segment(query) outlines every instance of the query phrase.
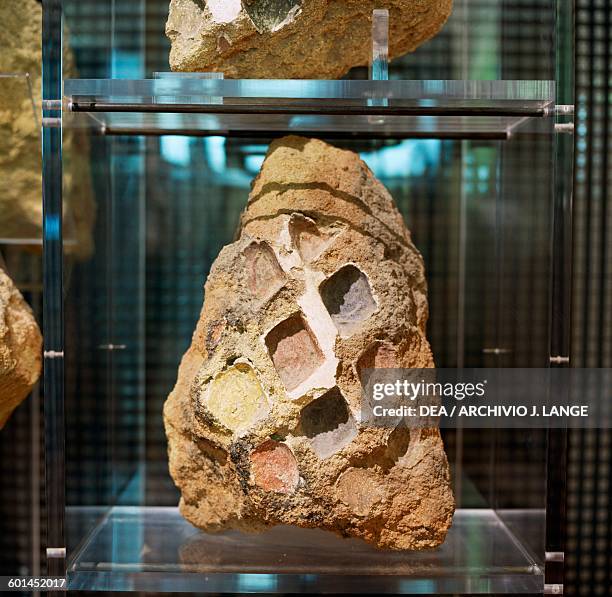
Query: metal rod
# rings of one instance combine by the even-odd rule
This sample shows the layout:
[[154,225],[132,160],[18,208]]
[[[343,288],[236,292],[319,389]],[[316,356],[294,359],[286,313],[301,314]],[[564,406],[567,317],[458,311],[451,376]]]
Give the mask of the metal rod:
[[375,106],[347,104],[341,105],[288,103],[278,104],[253,103],[229,104],[174,104],[152,103],[111,102],[92,99],[73,98],[68,107],[73,112],[112,112],[135,113],[183,113],[237,115],[271,115],[276,114],[299,115],[346,115],[445,116],[496,116],[519,117],[523,116],[544,117],[548,115],[548,110],[539,103],[533,106],[473,105],[441,106],[405,105]]
[[219,129],[164,129],[152,127],[120,127],[104,126],[100,133],[109,136],[161,136],[165,135],[202,137],[217,136],[222,136],[240,138],[262,138],[267,139],[290,134],[299,134],[304,136],[331,139],[428,139],[461,140],[469,139],[476,140],[506,140],[510,137],[506,131],[460,132],[409,131],[405,132],[397,131],[352,131],[348,132],[327,130],[284,129],[264,130],[255,130],[249,129],[241,130]]

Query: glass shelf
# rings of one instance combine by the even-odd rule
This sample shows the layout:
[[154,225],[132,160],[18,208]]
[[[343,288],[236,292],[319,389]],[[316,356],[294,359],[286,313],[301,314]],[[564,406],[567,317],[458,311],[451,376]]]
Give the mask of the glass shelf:
[[[72,508],[67,513],[73,528],[93,528],[69,565],[69,588],[76,590],[105,590],[306,593],[316,592],[445,594],[452,593],[542,593],[544,582],[542,566],[493,511],[488,509],[457,510],[445,544],[435,550],[416,552],[396,552],[376,549],[359,540],[343,539],[325,531],[276,526],[263,533],[249,534],[232,531],[213,535],[201,532],[184,520],[175,507],[113,507],[96,525],[101,510],[93,508]],[[543,518],[543,512],[534,513],[533,521]],[[519,517],[525,522],[533,519],[528,515]],[[536,532],[539,525],[528,523]]]
[[296,134],[312,137],[332,137],[336,139],[365,138],[377,139],[382,138],[403,139],[412,138],[508,140],[516,132],[526,130],[533,120],[527,117],[477,116],[333,116],[247,115],[223,116],[204,114],[133,113],[89,113],[90,125],[105,135],[149,135],[227,136],[249,138],[268,138],[279,135]]
[[66,108],[76,115],[86,114],[92,119],[86,122],[104,134],[121,135],[147,135],[178,134],[199,136],[220,135],[251,137],[296,133],[314,136],[328,134],[338,137],[439,138],[507,139],[528,119],[549,116],[554,102],[555,84],[549,81],[467,81],[271,80],[230,80],[182,76],[143,80],[102,79],[98,80],[66,80],[64,90]]

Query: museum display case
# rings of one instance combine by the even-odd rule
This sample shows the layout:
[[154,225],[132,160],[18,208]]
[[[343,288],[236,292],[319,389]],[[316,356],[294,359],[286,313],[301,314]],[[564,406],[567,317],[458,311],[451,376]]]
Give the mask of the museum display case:
[[[292,447],[301,472],[274,491],[285,496],[219,521],[203,509],[229,508],[231,483],[249,497],[258,462],[251,452],[251,479],[224,476],[230,459],[239,469],[239,426],[225,452],[202,431],[209,420],[197,409],[197,383],[186,355],[181,375],[178,367],[191,342],[209,355],[221,344],[233,375],[244,374],[249,346],[208,328],[216,311],[247,335],[252,326],[267,337],[247,363],[268,358],[290,394],[304,384],[311,356],[323,370],[327,352],[306,337],[319,334],[312,321],[295,322],[291,305],[273,306],[303,334],[282,364],[275,329],[258,309],[278,290],[273,285],[318,258],[329,284],[341,262],[354,269],[356,285],[383,283],[350,308],[361,312],[385,298],[394,309],[355,351],[381,341],[384,326],[405,319],[422,331],[421,346],[402,366],[452,368],[543,368],[568,366],[573,113],[573,18],[570,1],[540,0],[526,4],[512,0],[420,1],[422,12],[412,20],[408,2],[346,3],[326,12],[326,2],[227,2],[246,34],[224,14],[210,26],[217,47],[178,48],[177,35],[207,40],[210,32],[194,31],[192,10],[214,15],[223,3],[172,0],[168,30],[173,49],[163,35],[169,2],[50,0],[43,2],[44,403],[47,494],[47,564],[49,574],[67,575],[70,589],[197,592],[486,594],[555,592],[562,584],[564,511],[565,433],[562,429],[442,429],[436,445],[449,477],[432,483],[428,515],[441,507],[451,524],[431,540],[428,520],[404,533],[385,525],[383,512],[370,526],[346,522],[343,505],[322,515],[283,516],[295,506],[288,495],[308,476],[329,471],[327,444],[311,442],[322,461],[308,464],[297,438],[266,428],[269,444]],[[337,223],[371,240],[301,256],[300,265],[277,251],[270,259],[261,239],[280,216],[328,249]],[[252,222],[243,212],[248,204],[259,223],[254,289],[262,303],[236,302],[250,282],[224,260]],[[359,466],[387,477],[403,455],[371,452]],[[409,287],[382,291],[389,262],[404,263]],[[207,53],[224,57],[225,44],[236,44],[226,61],[204,63],[216,72],[170,72],[170,66],[196,69]],[[70,249],[81,242],[65,207],[78,205],[88,250]],[[172,449],[169,473],[163,407],[178,378],[182,401],[166,407],[166,428]],[[358,493],[357,518],[369,484],[357,476],[348,489]],[[304,26],[293,45],[278,41],[279,30]],[[399,42],[405,21],[428,32]],[[244,402],[226,415],[227,428],[250,407]],[[272,148],[299,149],[273,162]],[[418,250],[423,261],[408,262],[399,254]],[[190,427],[189,418],[202,418],[201,437]],[[346,331],[322,296],[342,339]],[[362,431],[348,413],[355,445]]]

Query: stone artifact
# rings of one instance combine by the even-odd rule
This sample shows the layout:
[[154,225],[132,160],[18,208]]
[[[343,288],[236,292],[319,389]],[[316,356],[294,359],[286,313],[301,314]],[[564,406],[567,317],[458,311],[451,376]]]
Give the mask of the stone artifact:
[[428,312],[423,262],[389,193],[355,153],[335,148],[320,141],[291,136],[273,142],[252,189],[236,242],[224,247],[213,265],[205,287],[205,301],[191,346],[181,362],[176,386],[165,404],[164,416],[169,445],[170,472],[181,491],[180,511],[189,521],[208,532],[228,529],[257,530],[276,523],[326,529],[392,549],[422,549],[441,544],[451,523],[454,507],[445,452],[438,429],[379,428],[360,424],[360,370],[370,367],[434,367],[425,329]]
[[388,8],[390,13],[389,56],[395,58],[412,51],[438,33],[451,13],[452,0],[347,0],[342,2],[330,0],[171,0],[166,32],[171,41],[170,65],[173,71],[223,71],[225,78],[281,78],[334,79],[342,77],[353,67],[368,65],[371,57],[371,17],[373,9]]
[[[33,244],[39,243],[42,236],[42,195],[40,117],[41,111],[41,72],[42,6],[35,0],[1,0],[0,9],[0,238],[19,239],[33,239]],[[81,130],[65,129],[63,142],[64,158],[64,232],[66,253],[81,258],[87,257],[93,250],[92,230],[95,214],[89,171],[89,149],[86,134]],[[74,59],[70,51],[64,51],[64,70],[66,77],[75,72]]]
[[13,411],[30,392],[40,375],[42,364],[42,337],[32,312],[20,293],[6,273],[0,268],[0,428],[1,430]]

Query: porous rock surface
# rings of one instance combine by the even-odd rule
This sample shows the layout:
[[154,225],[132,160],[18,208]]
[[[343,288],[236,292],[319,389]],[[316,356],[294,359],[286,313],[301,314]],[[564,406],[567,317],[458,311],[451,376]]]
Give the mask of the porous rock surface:
[[[0,5],[0,75],[29,75],[29,79],[23,76],[0,76],[0,237],[14,239],[33,239],[38,242],[42,236],[42,198],[40,118],[41,114],[42,24],[42,5],[35,0],[1,0]],[[86,134],[83,130],[65,128],[63,140],[64,186],[64,223],[65,253],[80,258],[86,258],[93,250],[92,228],[95,217],[95,208],[89,173],[89,146]],[[68,38],[65,37],[64,68],[65,77],[75,76],[74,58],[68,47]]]
[[203,0],[171,0],[166,32],[171,41],[170,66],[175,71],[210,71],[223,72],[226,78],[293,78],[334,79],[343,76],[351,67],[369,64],[371,55],[371,19],[373,9],[389,8],[390,40],[389,57],[394,58],[415,50],[420,45],[434,36],[442,27],[451,13],[453,0]]
[[13,411],[30,392],[40,375],[42,364],[42,337],[31,310],[7,274],[0,267],[0,429],[2,429]]
[[428,310],[423,262],[389,193],[356,154],[316,140],[291,136],[272,142],[243,214],[237,240],[222,249],[212,268],[205,287],[205,301],[191,344],[180,365],[177,384],[165,404],[164,416],[169,445],[170,472],[182,493],[179,509],[190,522],[210,532],[231,528],[253,531],[275,523],[328,529],[345,536],[360,537],[382,548],[417,549],[433,547],[443,542],[455,510],[446,457],[438,429],[380,428],[360,424],[360,370],[371,367],[434,367],[425,332]]

